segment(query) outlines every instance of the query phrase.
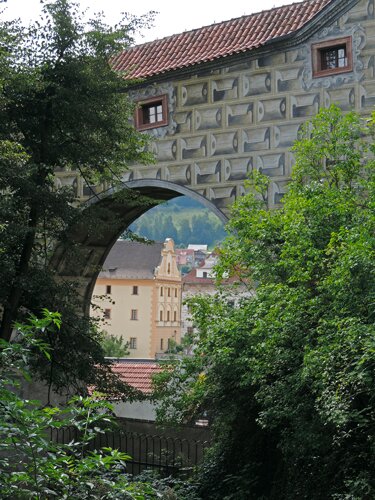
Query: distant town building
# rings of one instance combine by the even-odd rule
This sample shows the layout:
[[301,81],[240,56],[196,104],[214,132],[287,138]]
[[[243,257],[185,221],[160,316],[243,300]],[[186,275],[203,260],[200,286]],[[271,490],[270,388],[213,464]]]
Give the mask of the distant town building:
[[212,254],[209,256],[204,260],[199,268],[196,268],[196,278],[213,278],[215,277],[214,266],[216,265],[217,261],[217,256],[216,254]]
[[195,267],[199,267],[200,266],[204,263],[207,256],[207,251],[201,250],[202,249],[198,249],[194,251],[194,263]]
[[208,246],[204,244],[189,244],[188,246],[188,250],[201,251],[205,253],[207,253],[208,250]]
[[[188,305],[186,300],[195,296],[204,295],[213,295],[219,290],[215,280],[215,273],[214,266],[216,265],[218,258],[217,254],[213,253],[201,263],[200,267],[193,268],[189,273],[182,277],[182,286],[181,335],[183,336],[193,332],[194,326]],[[221,286],[227,289],[229,293],[228,300],[236,305],[241,297],[248,296],[255,293],[244,284],[237,283],[237,278],[231,278],[222,282]],[[233,285],[236,283],[235,288]]]
[[177,263],[183,275],[188,273],[192,267],[201,267],[204,263],[209,253],[208,250],[208,246],[203,244],[189,244],[187,249],[176,249]]
[[182,336],[193,333],[194,324],[191,318],[189,305],[185,301],[190,298],[197,295],[212,295],[216,292],[216,288],[212,271],[212,269],[208,275],[208,270],[204,270],[204,265],[200,268],[194,268],[186,275],[182,279],[182,307],[181,314],[182,328],[181,332]]
[[104,321],[103,329],[110,335],[121,336],[127,341],[130,353],[129,358],[154,358],[168,351],[171,341],[179,343],[181,338],[181,274],[177,267],[176,256],[173,240],[168,238],[164,243],[147,244],[130,241],[118,240],[111,250],[99,275],[94,289],[93,298],[92,317],[102,317]]
[[189,266],[193,267],[194,263],[194,250],[192,249],[176,249],[176,253],[177,263],[178,266]]

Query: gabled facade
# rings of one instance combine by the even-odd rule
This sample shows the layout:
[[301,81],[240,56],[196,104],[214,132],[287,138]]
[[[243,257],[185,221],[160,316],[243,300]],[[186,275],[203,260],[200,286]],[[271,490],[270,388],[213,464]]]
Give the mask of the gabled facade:
[[156,312],[156,323],[151,346],[152,353],[155,355],[161,354],[167,351],[171,340],[176,343],[180,343],[181,337],[181,292],[182,284],[180,271],[178,270],[176,257],[173,240],[167,238],[161,253],[162,258],[160,264],[155,271],[155,289],[153,307]]
[[109,335],[122,336],[129,344],[129,358],[153,358],[167,351],[170,341],[180,343],[181,331],[181,275],[177,267],[173,240],[167,238],[164,243],[145,244],[120,240],[116,242],[108,256],[96,282],[93,295],[93,304],[99,308],[92,308],[92,316],[103,318],[103,328]]
[[345,110],[355,110],[363,114],[370,114],[375,103],[375,33],[374,0],[308,0],[242,17],[137,46],[119,55],[113,64],[117,70],[127,72],[125,76],[144,79],[132,87],[131,96],[137,104],[135,123],[138,128],[153,135],[155,139],[152,149],[158,161],[152,166],[135,165],[125,176],[125,181],[151,179],[170,182],[184,186],[202,195],[225,213],[235,198],[245,193],[244,181],[252,169],[260,170],[271,178],[268,196],[269,206],[277,206],[286,190],[294,160],[290,148],[297,138],[303,123],[317,113],[320,108],[335,103]]

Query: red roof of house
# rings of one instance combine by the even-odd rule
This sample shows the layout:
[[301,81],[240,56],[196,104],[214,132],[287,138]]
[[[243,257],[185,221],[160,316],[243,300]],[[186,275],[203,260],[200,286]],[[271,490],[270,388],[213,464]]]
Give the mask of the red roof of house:
[[214,284],[215,282],[216,281],[212,278],[208,277],[197,277],[197,268],[193,268],[189,273],[182,277],[182,282],[185,284]]
[[332,0],[306,0],[300,2],[245,16],[174,35],[130,48],[114,58],[113,67],[119,71],[127,71],[127,78],[145,78],[202,63],[213,61],[219,58],[237,54],[261,47],[267,43],[283,36],[294,33],[305,25]]
[[194,255],[194,250],[192,249],[187,249],[183,248],[185,249],[176,249],[175,252],[178,255]]
[[151,379],[153,375],[160,372],[162,368],[159,363],[144,361],[134,361],[129,359],[120,363],[113,363],[111,366],[112,371],[119,376],[122,381],[139,390],[144,393],[149,394],[152,392],[152,383]]

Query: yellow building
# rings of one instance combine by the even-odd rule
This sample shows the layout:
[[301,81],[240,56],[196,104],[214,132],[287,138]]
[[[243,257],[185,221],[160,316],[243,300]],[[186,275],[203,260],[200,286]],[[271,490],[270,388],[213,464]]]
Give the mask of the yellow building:
[[103,329],[111,335],[122,336],[129,344],[130,358],[154,358],[166,352],[172,340],[179,343],[181,336],[181,275],[177,267],[176,257],[173,239],[166,239],[164,243],[145,244],[131,241],[118,240],[111,250],[99,275],[94,289],[92,315],[97,317],[102,316],[104,320]]

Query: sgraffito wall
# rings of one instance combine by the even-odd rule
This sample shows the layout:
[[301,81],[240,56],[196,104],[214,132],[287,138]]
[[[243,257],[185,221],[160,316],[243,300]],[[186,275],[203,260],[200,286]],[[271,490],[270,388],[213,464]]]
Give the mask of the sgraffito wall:
[[[147,196],[158,194],[159,199],[169,199],[178,193],[201,197],[220,214],[228,214],[232,202],[245,192],[245,179],[254,168],[270,176],[271,181],[268,195],[269,207],[277,207],[287,187],[294,161],[290,148],[296,140],[304,122],[316,114],[320,108],[336,103],[345,111],[354,110],[369,116],[375,105],[375,37],[374,0],[360,0],[334,23],[326,26],[323,18],[319,29],[297,42],[295,38],[270,44],[260,57],[244,54],[231,65],[230,58],[223,58],[214,66],[198,65],[168,80],[168,73],[157,81],[148,81],[131,90],[131,97],[135,100],[166,95],[169,114],[167,125],[148,130],[154,140],[151,147],[158,161],[150,166],[134,165],[123,177],[124,183],[142,189]],[[80,277],[84,305],[89,303],[94,280],[110,247],[123,229],[143,213],[138,207],[132,208],[123,203],[117,203],[109,196],[91,204],[104,205],[109,212],[108,221],[119,221],[116,227],[106,224],[106,231],[92,235],[88,225],[71,229],[71,238],[81,249],[83,265],[69,265],[72,260],[64,247],[57,248],[51,264],[60,276]],[[312,51],[313,47],[327,40],[347,39],[351,37],[352,65],[350,71],[317,77],[313,74]],[[73,185],[78,200],[83,201],[92,197],[92,193],[75,172],[61,170],[56,173],[56,185]],[[94,186],[96,192],[105,191],[109,186]]]
[[[353,110],[369,114],[375,102],[375,82],[374,67],[375,45],[374,0],[363,0],[333,25],[323,28],[311,38],[300,45],[279,51],[276,46],[268,55],[254,60],[244,54],[243,61],[232,66],[223,64],[222,68],[205,72],[204,66],[183,79],[157,84],[147,85],[132,92],[133,99],[139,99],[168,94],[169,125],[148,131],[156,138],[152,148],[158,163],[152,167],[136,166],[124,176],[124,180],[159,179],[183,185],[201,194],[225,212],[235,198],[244,194],[244,181],[252,169],[257,169],[268,175],[272,180],[269,193],[269,206],[277,206],[287,186],[294,160],[290,148],[298,136],[302,124],[318,112],[319,108],[335,103],[345,110]],[[353,61],[352,71],[318,78],[313,77],[312,58],[312,45],[323,41],[351,36]]]

